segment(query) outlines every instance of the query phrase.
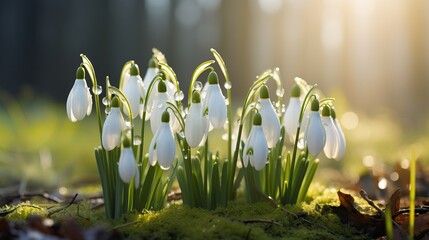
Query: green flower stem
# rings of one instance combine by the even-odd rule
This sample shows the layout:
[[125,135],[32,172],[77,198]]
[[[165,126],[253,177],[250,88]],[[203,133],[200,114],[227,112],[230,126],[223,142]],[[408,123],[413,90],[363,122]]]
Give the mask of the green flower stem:
[[175,86],[176,90],[180,90],[179,85],[179,81],[178,83],[177,77],[173,69],[166,63],[162,62],[158,62],[158,63],[161,68],[161,70],[164,70],[169,77],[169,78],[171,81]]
[[132,60],[127,62],[126,62],[123,67],[120,75],[119,82],[119,89],[122,89],[123,87],[125,76],[128,71],[129,73],[129,71],[131,67],[135,62]]
[[204,71],[209,70],[213,70],[213,68],[209,66],[215,62],[214,60],[210,60],[200,64],[194,71],[192,75],[190,84],[188,92],[188,108],[190,107],[192,99],[192,92],[194,88],[193,86],[198,78]]
[[176,118],[179,122],[183,131],[184,131],[185,127],[185,121],[180,113],[180,111],[174,104],[170,102],[166,102],[166,103],[168,106],[167,105],[167,109],[171,109]]
[[[95,71],[91,62],[84,54],[80,54],[80,58],[81,57],[83,62],[82,64],[86,69],[87,70],[91,80],[93,89],[97,89],[98,87]],[[101,112],[100,107],[99,94],[94,94],[95,103],[96,111],[98,119],[99,130],[100,136],[100,143],[102,143],[102,126]]]

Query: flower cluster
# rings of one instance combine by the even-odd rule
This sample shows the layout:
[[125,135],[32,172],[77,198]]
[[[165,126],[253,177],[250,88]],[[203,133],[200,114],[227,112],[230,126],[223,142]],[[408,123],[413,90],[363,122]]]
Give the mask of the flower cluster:
[[[176,175],[182,191],[183,203],[191,206],[213,208],[232,200],[242,178],[237,176],[244,176],[250,202],[256,199],[254,188],[284,203],[296,203],[303,199],[317,167],[317,157],[323,149],[327,158],[340,159],[344,156],[346,143],[335,113],[332,99],[320,99],[314,92],[315,85],[311,86],[301,79],[297,79],[295,84],[291,89],[291,96],[287,108],[282,107],[281,100],[284,91],[279,76],[278,69],[266,71],[258,77],[247,93],[238,122],[237,135],[232,135],[231,85],[225,63],[219,54],[213,49],[211,50],[224,76],[227,98],[225,98],[219,83],[219,76],[211,65],[216,61],[210,60],[199,65],[193,73],[189,90],[188,105],[184,107],[182,101],[184,97],[173,70],[166,62],[162,53],[155,49],[154,54],[150,59],[144,78],[141,77],[138,65],[132,60],[124,65],[119,82],[119,88],[110,85],[110,81],[106,78],[106,96],[102,102],[106,107],[106,115],[102,114],[99,98],[100,92],[92,64],[86,56],[81,55],[83,62],[77,71],[75,83],[67,99],[67,114],[72,123],[81,120],[92,112],[92,98],[85,79],[85,70],[89,73],[92,83],[95,103],[100,130],[101,146],[95,150],[104,196],[107,217],[115,218],[131,210],[154,209],[162,208],[172,183]],[[221,160],[218,154],[212,154],[209,147],[209,136],[211,130],[221,131],[227,128],[228,142],[227,159]],[[270,92],[266,83],[270,78],[277,82],[277,94],[279,101],[274,105],[270,98]],[[150,122],[150,128],[153,136],[150,142],[148,152],[144,154],[144,146],[146,122]],[[243,132],[243,125],[248,116],[252,116],[252,124],[247,139],[241,139]],[[205,71],[209,71],[205,86],[197,80]],[[182,153],[182,160],[175,163],[176,155],[176,144]],[[139,118],[142,123],[139,136],[134,121]],[[169,178],[163,177],[164,170],[171,174]],[[242,168],[237,167],[240,159]],[[233,139],[236,146],[233,152]],[[194,147],[200,151],[191,151]]]

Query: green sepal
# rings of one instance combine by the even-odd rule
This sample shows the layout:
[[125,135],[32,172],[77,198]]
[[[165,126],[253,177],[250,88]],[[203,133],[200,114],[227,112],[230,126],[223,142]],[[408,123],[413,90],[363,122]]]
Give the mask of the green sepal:
[[291,90],[291,97],[300,97],[301,93],[301,90],[298,84],[294,84]]
[[311,111],[319,111],[319,101],[315,98],[314,98],[311,105]]
[[140,73],[139,68],[137,64],[132,64],[130,68],[130,74],[131,76],[135,76],[140,75]]
[[76,72],[76,79],[85,79],[85,71],[83,67],[81,66],[79,67],[78,68]]
[[111,107],[119,107],[119,100],[117,96],[114,96],[111,102]]
[[334,119],[336,119],[336,113],[334,109],[335,108],[331,108],[330,114],[331,112],[331,117]]
[[166,80],[166,73],[162,70],[161,69],[158,73],[159,77],[163,80]]
[[253,119],[253,125],[258,126],[260,126],[262,123],[262,118],[260,114],[261,113],[256,113]]
[[161,119],[162,122],[164,122],[168,123],[170,119],[170,116],[167,110],[163,112]]
[[167,88],[165,82],[163,81],[159,81],[158,86],[158,91],[159,93],[163,93],[167,92]]
[[194,91],[192,94],[192,103],[199,103],[201,102],[201,98],[200,93],[199,91]]
[[322,110],[322,116],[329,116],[331,115],[331,111],[329,106],[325,105]]
[[123,147],[126,148],[127,148],[131,147],[131,141],[129,137],[125,137],[123,140]]
[[218,84],[218,76],[216,72],[215,71],[211,71],[209,75],[208,76],[208,80],[209,84]]
[[153,58],[151,57],[148,62],[148,68],[156,68],[157,66],[157,65]]
[[260,91],[260,98],[263,99],[268,99],[269,97],[269,92],[268,88],[265,84],[261,86]]

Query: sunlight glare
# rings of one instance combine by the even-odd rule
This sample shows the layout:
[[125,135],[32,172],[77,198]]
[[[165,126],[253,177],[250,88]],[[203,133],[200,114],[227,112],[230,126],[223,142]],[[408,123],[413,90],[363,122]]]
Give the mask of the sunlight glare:
[[345,128],[350,130],[354,129],[358,126],[359,122],[359,119],[356,113],[352,112],[347,112],[343,114],[341,118],[341,123],[344,127]]

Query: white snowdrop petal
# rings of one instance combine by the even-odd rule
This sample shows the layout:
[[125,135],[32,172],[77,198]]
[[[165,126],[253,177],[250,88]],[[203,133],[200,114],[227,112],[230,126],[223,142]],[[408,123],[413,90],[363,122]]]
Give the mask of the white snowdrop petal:
[[[142,96],[140,91],[141,85],[141,80],[140,76],[130,76],[129,80],[128,81],[123,87],[123,92],[130,104],[133,117],[134,118],[139,114],[140,110],[140,99],[144,96]],[[128,115],[127,111],[124,112]]]
[[[152,108],[150,121],[152,133],[155,134],[157,131],[161,123],[161,117],[166,108],[166,103],[168,100],[168,95],[165,93],[158,93],[155,100],[154,101]],[[174,116],[169,110],[170,116],[170,123],[171,121]]]
[[72,100],[73,96],[74,88],[72,88],[68,96],[66,104],[67,114],[70,121],[74,122],[78,121],[77,120],[72,111]]
[[172,165],[175,155],[175,145],[174,138],[172,134],[171,130],[168,124],[164,123],[163,122],[163,126],[161,126],[159,135],[157,141],[157,146],[158,162],[162,170],[168,170]]
[[321,119],[320,115],[318,111],[311,111],[310,114],[309,120],[308,127],[306,130],[306,136],[307,144],[309,152],[313,157],[317,157],[317,156],[323,149],[325,145],[326,140],[326,136],[324,128]]
[[87,115],[89,102],[88,101],[88,87],[87,89],[85,80],[80,79],[76,79],[75,84],[73,87],[74,89],[73,94],[71,97],[71,110],[74,116],[77,120],[81,120]]
[[110,112],[105,121],[103,125],[102,134],[102,142],[104,149],[105,149],[109,151],[113,150],[114,148],[120,145],[121,135],[121,133],[124,127],[124,121],[121,113],[119,108],[117,107],[113,107]]
[[124,148],[121,153],[119,161],[119,174],[122,181],[126,183],[130,183],[135,173],[136,169],[136,164],[133,152],[131,148]]
[[280,135],[280,123],[274,108],[272,105],[271,101],[268,99],[260,99],[260,106],[259,113],[261,114],[263,131],[267,140],[268,146],[270,148],[275,147],[279,139]]
[[296,137],[296,133],[299,123],[299,117],[301,109],[301,102],[300,98],[296,97],[291,97],[284,116],[283,121],[283,125],[285,126],[285,130],[290,142],[294,142]]
[[208,115],[210,123],[212,124],[214,128],[219,128],[223,127],[223,126],[226,121],[227,115],[227,108],[224,96],[223,96],[220,88],[218,84],[210,84],[208,90],[207,98],[208,97],[207,101],[208,101],[207,105],[208,109]]
[[337,160],[341,160],[343,157],[345,153],[346,147],[346,143],[345,136],[343,132],[340,124],[338,120],[336,119],[332,122],[334,122],[334,125],[338,133],[339,139],[339,141],[337,151],[334,157]]
[[148,88],[151,83],[154,79],[156,75],[158,72],[158,68],[147,68],[144,78],[143,82],[145,89],[145,93],[147,93]]
[[267,141],[264,134],[263,129],[259,126],[253,126],[252,128],[255,132],[254,136],[254,140],[252,144],[254,149],[253,156],[250,157],[250,162],[255,168],[258,172],[264,168],[267,161],[268,152],[268,148]]
[[326,143],[324,147],[324,152],[326,156],[327,157],[331,159],[334,158],[338,150],[339,137],[336,129],[333,122],[332,118],[329,116],[322,116],[322,121],[325,128],[326,136]]
[[149,151],[148,156],[150,165],[153,166],[156,164],[157,160],[157,146],[156,146],[159,133],[158,131],[157,131],[152,139],[149,147]]
[[188,115],[186,116],[185,123],[185,136],[188,143],[190,147],[197,147],[201,142],[204,137],[205,132],[205,119],[203,119],[203,117],[201,113],[202,105],[201,103],[192,103],[190,107]]

